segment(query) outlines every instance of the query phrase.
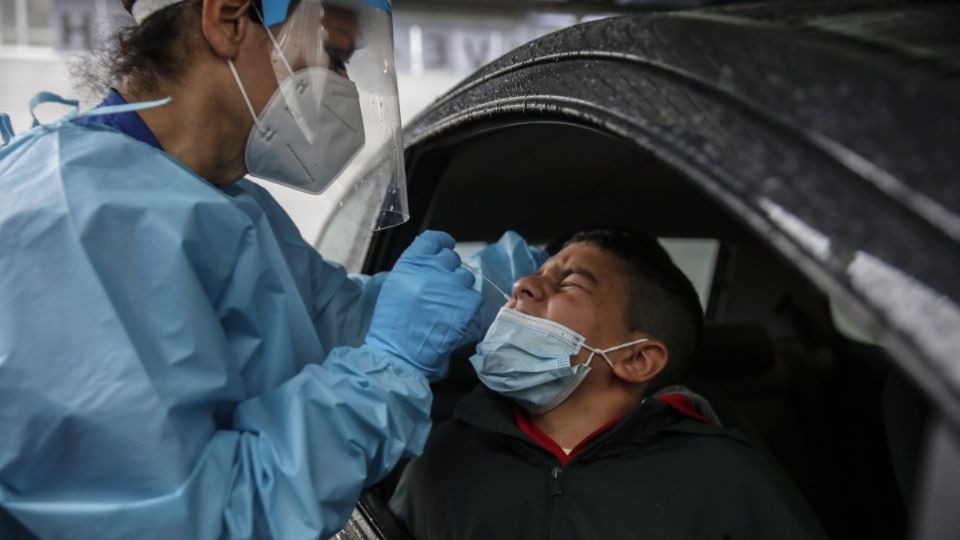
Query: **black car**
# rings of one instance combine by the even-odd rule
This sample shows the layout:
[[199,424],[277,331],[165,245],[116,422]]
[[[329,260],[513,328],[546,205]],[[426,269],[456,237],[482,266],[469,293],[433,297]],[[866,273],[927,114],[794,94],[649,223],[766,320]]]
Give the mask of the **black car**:
[[[597,224],[637,227],[662,237],[701,288],[707,325],[692,386],[711,400],[724,423],[744,431],[805,498],[831,538],[960,539],[960,227],[960,5],[943,2],[820,2],[747,4],[611,18],[571,27],[522,47],[486,66],[429,107],[405,131],[411,222],[358,241],[366,273],[388,269],[417,233],[426,228],[450,231],[467,251],[497,239],[505,229],[517,230],[534,243],[545,243],[573,227]],[[406,538],[382,505],[392,486],[387,482],[369,491],[341,538]],[[449,379],[435,385],[435,421],[449,418],[453,403],[477,382],[465,358],[455,358]],[[344,244],[343,230],[332,225],[322,242]]]

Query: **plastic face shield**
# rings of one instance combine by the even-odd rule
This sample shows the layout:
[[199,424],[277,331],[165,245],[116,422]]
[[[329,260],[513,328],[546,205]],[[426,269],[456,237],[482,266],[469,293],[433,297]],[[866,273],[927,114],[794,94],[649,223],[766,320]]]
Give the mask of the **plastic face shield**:
[[[269,33],[273,71],[279,88],[258,118],[259,141],[253,134],[247,150],[249,174],[327,199],[327,207],[347,212],[375,230],[401,225],[409,218],[393,42],[392,10],[388,0],[263,0],[257,8],[257,15]],[[252,154],[255,162],[269,164],[263,167],[249,167]],[[256,144],[266,159],[257,159]],[[274,134],[271,123],[282,126]]]

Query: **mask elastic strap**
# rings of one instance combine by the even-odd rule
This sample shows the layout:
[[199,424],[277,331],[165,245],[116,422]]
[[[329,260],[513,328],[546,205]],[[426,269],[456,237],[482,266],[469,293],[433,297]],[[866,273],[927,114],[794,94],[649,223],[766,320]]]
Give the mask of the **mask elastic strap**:
[[264,16],[254,2],[253,8],[260,20],[262,25],[279,57],[290,77],[293,77],[293,71],[274,36],[273,35],[270,29],[265,22]]
[[585,363],[585,365],[589,365],[595,354],[600,354],[612,369],[614,365],[607,355],[607,353],[619,350],[641,343],[651,341],[647,338],[643,338],[638,340],[637,340],[606,349],[597,349],[584,345],[583,347],[592,352]]
[[[293,90],[298,94],[302,94],[307,87],[307,82],[303,79],[298,79],[294,76],[294,72],[268,25],[265,22],[264,16],[254,2],[253,7],[257,15],[260,19],[262,25],[277,54],[288,73],[288,78],[292,79],[296,83]],[[285,95],[287,106],[294,120],[300,128],[306,139],[311,143],[313,142],[315,135],[312,129],[306,123],[303,118],[303,115],[296,103],[295,96]],[[278,81],[281,93],[285,93],[283,85]]]
[[268,142],[272,137],[272,132],[268,132],[261,124],[244,88],[234,64],[231,59],[227,59],[228,65],[235,80],[248,110],[258,130]]
[[592,360],[597,353],[601,354],[607,361],[609,364],[609,359],[607,359],[604,353],[597,349],[595,349],[584,344],[583,347],[591,352],[587,359],[583,365],[590,367]]

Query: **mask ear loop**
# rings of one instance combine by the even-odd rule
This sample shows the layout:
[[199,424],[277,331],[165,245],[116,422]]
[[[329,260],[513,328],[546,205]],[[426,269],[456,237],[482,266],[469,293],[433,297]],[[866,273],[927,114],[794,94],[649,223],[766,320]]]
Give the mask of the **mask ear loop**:
[[[278,42],[268,26],[265,24],[263,15],[254,2],[252,6],[264,29],[276,53],[287,72],[289,78],[295,81],[294,89],[297,95],[301,95],[305,92],[308,86],[307,80],[303,78],[297,79],[291,66],[285,56]],[[280,83],[280,90],[284,97],[288,110],[304,136],[308,142],[313,143],[315,135],[312,127],[308,126],[294,96],[286,95],[289,91]]]
[[[260,122],[259,117],[254,109],[232,60],[228,59],[228,65],[241,93],[245,104],[251,116],[258,131],[264,139],[268,142],[274,137],[275,131],[265,126]],[[277,54],[288,73],[288,77],[293,77],[293,71],[275,38],[269,28],[264,22],[264,17],[254,2],[252,6]],[[301,94],[306,85],[305,81],[298,81],[297,86],[297,91]],[[298,125],[303,123],[298,121]],[[304,129],[303,124],[300,129]]]
[[[254,2],[252,6],[271,42],[274,49],[288,73],[288,76],[293,77],[294,73],[292,69],[270,29],[265,23],[264,18],[261,12]],[[297,88],[298,92],[302,94],[302,90],[301,86],[305,87],[306,83],[302,81],[298,81]]]
[[605,357],[605,354],[599,350],[591,347],[584,344],[583,347],[591,352],[587,359],[583,364],[589,368],[592,360],[597,352]]
[[232,60],[228,58],[227,62],[233,76],[237,84],[246,106],[251,116],[258,131],[268,143],[274,136],[274,131],[268,128],[266,128],[261,124],[249,98],[241,81],[238,73]]
[[[641,343],[651,341],[647,338],[643,338],[638,340],[637,340],[606,349],[598,349],[583,345],[583,347],[592,352],[584,364],[589,366],[595,354],[600,354],[612,369],[615,366],[607,355],[607,353],[622,349]],[[646,358],[642,351],[641,354]]]

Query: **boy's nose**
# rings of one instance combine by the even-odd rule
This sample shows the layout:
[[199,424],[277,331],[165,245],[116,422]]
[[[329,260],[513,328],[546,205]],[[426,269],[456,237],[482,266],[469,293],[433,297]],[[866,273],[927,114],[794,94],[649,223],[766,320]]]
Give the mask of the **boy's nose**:
[[518,301],[533,301],[538,302],[544,300],[546,293],[545,284],[540,276],[527,276],[520,279],[515,282],[512,291],[514,299]]

